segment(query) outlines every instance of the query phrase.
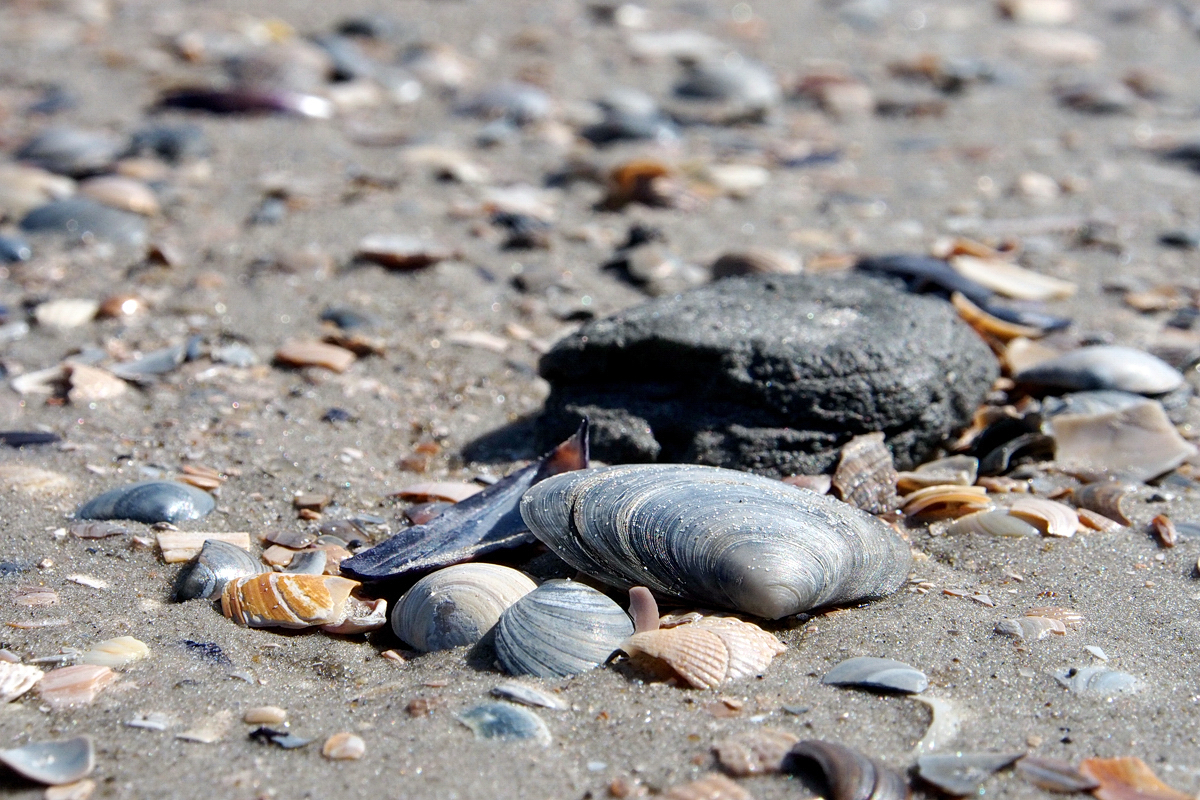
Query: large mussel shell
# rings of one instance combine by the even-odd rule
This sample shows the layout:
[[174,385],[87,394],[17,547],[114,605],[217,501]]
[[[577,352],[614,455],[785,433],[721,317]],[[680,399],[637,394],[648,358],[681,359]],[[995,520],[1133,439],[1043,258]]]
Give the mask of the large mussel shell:
[[615,587],[647,586],[658,593],[775,619],[818,606],[886,595],[897,590],[906,578],[911,558],[908,546],[890,527],[870,515],[837,500],[754,475],[711,467],[678,465],[632,465],[566,473],[533,486],[522,499],[521,514],[536,536],[574,567]]
[[566,580],[551,580],[521,598],[504,612],[496,626],[495,647],[498,659],[507,672],[545,677],[559,677],[577,674],[591,669],[603,662],[633,633],[633,624],[621,607],[601,593],[584,584]]
[[412,586],[399,600],[392,615],[392,628],[401,640],[421,651],[428,652],[474,644],[495,625],[503,612],[519,599],[536,588],[536,584],[521,572],[501,565],[481,563],[472,563],[453,566],[431,573]]
[[255,575],[263,571],[261,564],[242,548],[224,541],[210,539],[205,541],[200,552],[192,563],[180,573],[176,586],[176,598],[183,601],[199,598],[213,598],[219,596],[228,582],[233,579]]

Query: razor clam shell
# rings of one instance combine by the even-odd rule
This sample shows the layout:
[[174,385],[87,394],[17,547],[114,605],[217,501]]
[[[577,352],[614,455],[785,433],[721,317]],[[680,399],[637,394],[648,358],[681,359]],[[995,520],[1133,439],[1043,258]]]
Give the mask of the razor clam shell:
[[1132,487],[1118,481],[1102,481],[1075,488],[1072,492],[1072,497],[1077,506],[1100,515],[1128,527],[1132,522],[1125,514],[1121,507],[1122,500],[1132,491]]
[[1015,771],[1032,784],[1047,791],[1066,793],[1086,792],[1100,787],[1099,781],[1084,775],[1074,768],[1070,763],[1056,759],[1027,755],[1016,762]]
[[90,736],[79,736],[68,740],[53,742],[33,743],[19,748],[0,750],[0,762],[15,772],[32,781],[53,786],[72,783],[88,775],[94,769],[94,746]]
[[551,743],[551,734],[544,721],[535,713],[526,708],[501,702],[489,702],[467,710],[457,716],[458,720],[473,731],[477,739],[532,740],[545,747]]
[[832,486],[842,500],[870,513],[877,514],[894,510],[898,502],[895,489],[897,480],[897,474],[890,451],[885,446],[883,432],[876,432],[855,437],[842,447],[839,462],[832,478]]
[[905,663],[890,659],[871,657],[856,657],[842,661],[824,675],[821,682],[828,685],[843,686],[852,686],[869,689],[911,694],[919,694],[928,688],[929,682],[924,673]]
[[200,598],[208,599],[219,596],[228,582],[232,579],[256,575],[263,571],[261,564],[242,548],[224,541],[210,539],[205,541],[195,560],[181,572],[176,587],[177,600],[184,601]]
[[1140,687],[1140,682],[1132,675],[1123,672],[1110,670],[1102,666],[1092,666],[1083,668],[1065,668],[1054,673],[1055,680],[1074,694],[1094,694],[1103,697],[1112,697],[1119,694],[1136,692]]
[[947,534],[977,533],[994,536],[1011,537],[1036,536],[1040,534],[1036,528],[1020,518],[1009,515],[1006,510],[977,512],[960,518],[947,528]]
[[509,674],[543,677],[563,677],[588,671],[606,660],[633,632],[632,622],[618,604],[596,590],[584,584],[567,580],[551,580],[525,595],[503,612],[495,628],[495,648],[499,662]]
[[586,469],[588,465],[588,424],[585,418],[575,434],[541,459],[512,473],[496,483],[450,507],[426,524],[400,531],[389,539],[342,562],[340,566],[343,573],[361,580],[377,580],[454,564],[497,549],[512,547],[530,542],[533,538],[518,508],[522,496],[530,486],[565,471]]
[[534,534],[572,566],[614,587],[645,585],[660,595],[686,599],[711,607],[729,608],[772,620],[818,606],[892,594],[905,582],[911,558],[909,547],[891,527],[850,505],[766,478],[712,467],[680,465],[629,465],[562,474],[532,487],[522,500],[521,512]]
[[827,796],[834,800],[904,800],[909,797],[909,788],[904,778],[879,762],[841,744],[819,740],[803,740],[792,748],[785,763],[785,770],[793,773],[801,771],[802,765],[812,762],[819,769],[829,790]]
[[1043,617],[1031,616],[1024,616],[1011,619],[1004,619],[997,623],[994,630],[998,633],[1020,639],[1041,640],[1052,634],[1065,634],[1066,626],[1060,620]]
[[978,475],[979,461],[974,456],[958,455],[938,459],[921,465],[914,470],[897,473],[897,489],[906,493],[936,485],[953,485],[970,486],[974,484]]
[[83,504],[76,512],[76,519],[101,520],[123,519],[152,524],[159,522],[175,523],[202,518],[215,509],[215,501],[209,493],[186,484],[172,481],[144,481],[108,491]]
[[1113,345],[1097,345],[1074,350],[1013,375],[1016,382],[1049,391],[1114,390],[1146,395],[1161,395],[1179,388],[1185,384],[1183,374],[1160,359],[1136,348]]
[[1021,497],[1013,502],[1008,509],[1009,514],[1029,523],[1046,535],[1056,537],[1072,537],[1080,528],[1078,516],[1073,509],[1059,502],[1035,497]]
[[1022,753],[993,754],[988,753],[958,753],[941,755],[924,755],[917,759],[918,775],[925,781],[950,795],[961,796],[975,794],[984,780],[996,772],[1010,765],[1022,757]]
[[538,586],[522,573],[505,566],[481,563],[470,563],[448,567],[429,574],[412,586],[398,601],[392,615],[392,628],[400,639],[420,651],[427,652],[474,644],[493,627],[507,608]]
[[1060,468],[1071,471],[1090,472],[1100,471],[1134,481],[1146,481],[1176,467],[1197,454],[1197,448],[1182,438],[1158,401],[1145,400],[1141,403],[1116,410],[1095,414],[1061,414],[1051,418],[1048,423],[1056,444],[1056,459]]

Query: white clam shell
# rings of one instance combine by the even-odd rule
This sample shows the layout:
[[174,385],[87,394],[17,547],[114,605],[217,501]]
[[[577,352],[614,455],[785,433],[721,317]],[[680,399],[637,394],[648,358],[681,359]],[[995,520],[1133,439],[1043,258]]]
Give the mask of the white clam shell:
[[416,649],[427,652],[474,644],[495,625],[504,611],[515,602],[536,588],[536,584],[524,574],[508,567],[483,563],[468,563],[448,567],[427,575],[411,587],[399,600],[392,615],[392,627],[399,638]]

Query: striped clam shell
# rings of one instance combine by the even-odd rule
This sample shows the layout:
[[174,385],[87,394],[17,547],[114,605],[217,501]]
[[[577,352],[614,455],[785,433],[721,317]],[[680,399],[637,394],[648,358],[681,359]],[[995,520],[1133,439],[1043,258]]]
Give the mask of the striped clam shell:
[[448,567],[429,574],[412,586],[401,598],[395,607],[391,620],[393,629],[400,639],[423,653],[474,644],[494,626],[503,612],[519,599],[536,588],[536,584],[523,573],[505,566],[483,563],[467,563]]
[[537,484],[524,494],[520,512],[534,534],[570,565],[612,586],[644,585],[659,594],[775,619],[819,606],[885,595],[897,590],[906,578],[911,558],[908,546],[888,525],[847,504],[759,476],[711,467],[680,465],[629,465],[566,473]]

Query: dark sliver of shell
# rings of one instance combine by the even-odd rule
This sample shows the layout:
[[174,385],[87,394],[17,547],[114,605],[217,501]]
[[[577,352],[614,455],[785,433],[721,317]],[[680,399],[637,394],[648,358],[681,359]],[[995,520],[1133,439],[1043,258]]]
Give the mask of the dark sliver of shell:
[[478,493],[448,508],[429,522],[403,530],[384,542],[342,562],[341,569],[343,573],[359,580],[378,580],[457,563],[493,550],[517,546],[534,540],[519,511],[520,498],[530,486],[561,472],[586,468],[588,464],[588,429],[586,419],[574,435],[540,460],[516,471]]
[[661,594],[775,619],[823,605],[888,595],[905,581],[912,556],[906,543],[885,523],[845,503],[755,475],[711,467],[680,465],[630,465],[563,474],[535,486],[522,498],[521,511],[531,530],[566,562],[609,585],[626,588],[642,584]]
[[922,779],[948,794],[956,796],[964,796],[976,793],[983,781],[992,774],[1012,764],[1022,757],[1021,753],[996,754],[992,753],[957,753],[953,754],[924,755],[918,758],[918,774]]
[[204,491],[186,484],[170,481],[145,481],[105,492],[82,505],[76,512],[77,519],[109,520],[118,519],[135,521],[150,524],[161,522],[174,523],[198,519],[210,513],[215,508],[215,501],[211,495]]
[[509,674],[545,677],[560,677],[582,673],[604,662],[634,631],[633,623],[621,607],[606,596],[584,584],[566,580],[551,580],[521,598],[502,614],[495,630],[495,647],[498,659]]
[[53,444],[61,441],[61,437],[54,433],[38,431],[0,431],[0,443],[15,448],[38,445]]
[[200,598],[210,599],[219,596],[228,582],[233,579],[259,574],[263,571],[262,565],[245,550],[227,542],[212,539],[205,541],[198,556],[180,574],[176,587],[176,598],[182,601]]
[[915,694],[922,692],[928,687],[928,679],[924,673],[907,664],[890,659],[869,657],[856,657],[841,662],[823,676],[821,683],[842,686],[852,686],[883,691]]
[[874,759],[841,744],[819,740],[805,740],[796,744],[790,751],[784,763],[784,770],[791,773],[803,773],[808,766],[815,765],[823,777],[830,800],[903,800],[910,795],[909,788],[903,777]]

